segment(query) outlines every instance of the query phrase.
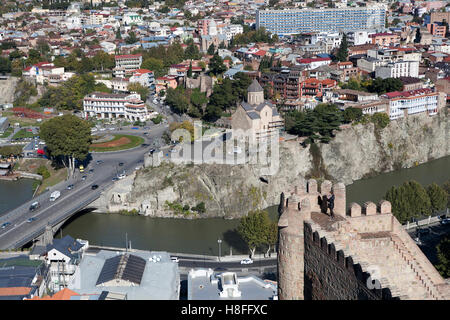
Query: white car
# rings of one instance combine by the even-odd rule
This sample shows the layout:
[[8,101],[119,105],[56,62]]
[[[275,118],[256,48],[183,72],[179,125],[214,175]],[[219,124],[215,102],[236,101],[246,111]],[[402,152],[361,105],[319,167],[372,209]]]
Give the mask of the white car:
[[441,220],[441,224],[450,224],[450,218],[446,218]]
[[127,176],[124,174],[119,174],[117,177],[120,179],[123,179]]
[[178,257],[171,257],[171,260],[176,263],[180,262],[179,261]]
[[253,262],[253,260],[249,258],[244,258],[246,259],[241,260],[241,264],[252,264]]

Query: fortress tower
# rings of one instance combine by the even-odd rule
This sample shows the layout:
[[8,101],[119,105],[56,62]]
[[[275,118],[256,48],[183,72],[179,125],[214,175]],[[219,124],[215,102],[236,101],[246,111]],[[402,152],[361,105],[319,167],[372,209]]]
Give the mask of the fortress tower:
[[[391,204],[383,200],[377,205],[372,202],[366,202],[363,207],[353,202],[348,213],[346,209],[345,186],[341,182],[334,185],[329,181],[323,181],[319,192],[316,180],[309,180],[307,185],[300,185],[281,195],[279,208],[278,285],[278,295],[280,299],[328,299],[332,300],[413,299],[450,299],[450,286],[440,275],[397,220],[391,213]],[[321,212],[318,203],[319,195],[328,194],[332,190],[335,196],[334,218]]]

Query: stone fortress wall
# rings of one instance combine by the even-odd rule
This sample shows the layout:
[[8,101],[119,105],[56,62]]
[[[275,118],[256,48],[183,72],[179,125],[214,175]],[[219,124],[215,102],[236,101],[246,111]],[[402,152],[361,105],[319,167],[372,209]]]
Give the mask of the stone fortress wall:
[[[450,299],[450,285],[437,271],[414,242],[391,212],[391,204],[387,201],[381,201],[378,206],[372,202],[367,202],[362,207],[354,202],[346,212],[345,186],[341,183],[332,185],[330,181],[323,181],[319,193],[316,180],[309,180],[306,185],[296,186],[294,190],[287,193],[288,197],[281,195],[279,210],[278,285],[280,299],[411,299]],[[319,212],[318,195],[328,194],[332,189],[335,195],[335,203],[334,218]]]

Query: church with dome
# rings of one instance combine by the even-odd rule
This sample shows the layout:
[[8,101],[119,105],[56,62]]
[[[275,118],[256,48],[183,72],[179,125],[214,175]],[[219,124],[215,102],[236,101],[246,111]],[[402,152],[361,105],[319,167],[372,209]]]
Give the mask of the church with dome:
[[276,132],[280,130],[284,127],[284,120],[278,112],[276,106],[269,101],[264,99],[264,90],[255,78],[247,90],[247,102],[242,101],[232,116],[232,120],[231,121],[233,130],[243,130],[255,135],[257,140],[271,136]]
[[216,22],[212,19],[209,21],[208,28],[208,34],[206,35],[201,35],[201,51],[206,53],[208,49],[211,44],[214,44],[215,48],[217,49],[222,42],[225,46],[228,46],[229,42],[228,42],[226,34],[222,33],[219,33]]

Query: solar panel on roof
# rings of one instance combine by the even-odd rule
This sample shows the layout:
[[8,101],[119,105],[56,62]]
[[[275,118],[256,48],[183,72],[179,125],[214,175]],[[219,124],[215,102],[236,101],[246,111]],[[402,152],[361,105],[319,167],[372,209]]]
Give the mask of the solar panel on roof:
[[119,255],[112,258],[106,260],[98,278],[96,285],[99,285],[106,282],[116,279],[120,279],[129,281],[140,285],[145,268],[146,262],[143,258],[133,255],[126,254],[124,255]]

